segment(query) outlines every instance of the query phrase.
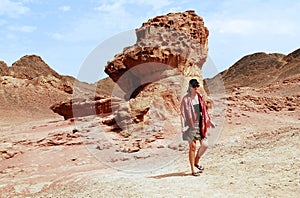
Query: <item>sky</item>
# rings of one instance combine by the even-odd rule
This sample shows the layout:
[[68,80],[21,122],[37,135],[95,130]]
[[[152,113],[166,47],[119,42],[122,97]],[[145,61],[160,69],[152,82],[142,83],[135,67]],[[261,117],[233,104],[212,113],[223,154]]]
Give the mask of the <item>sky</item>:
[[[74,76],[85,82],[93,82],[106,76],[103,71],[107,61],[111,60],[116,53],[120,53],[124,47],[132,45],[135,41],[134,30],[140,26],[149,19],[172,12],[182,12],[188,10],[193,10],[204,19],[205,26],[209,28],[209,57],[208,62],[212,62],[216,69],[212,73],[207,72],[206,77],[210,77],[230,67],[241,58],[246,55],[259,52],[288,54],[300,47],[300,17],[299,13],[300,7],[300,1],[290,0],[200,0],[194,1],[180,0],[60,0],[0,0],[0,58],[10,66],[24,55],[34,54],[40,56],[52,68],[60,74]],[[99,70],[93,70],[89,67],[97,67]],[[82,75],[83,71],[91,71]]]

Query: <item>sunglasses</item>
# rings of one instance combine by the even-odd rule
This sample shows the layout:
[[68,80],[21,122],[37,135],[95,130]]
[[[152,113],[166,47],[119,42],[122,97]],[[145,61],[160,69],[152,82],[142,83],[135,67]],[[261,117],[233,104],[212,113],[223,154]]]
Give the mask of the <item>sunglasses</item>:
[[193,84],[192,87],[194,88],[199,87],[199,84]]

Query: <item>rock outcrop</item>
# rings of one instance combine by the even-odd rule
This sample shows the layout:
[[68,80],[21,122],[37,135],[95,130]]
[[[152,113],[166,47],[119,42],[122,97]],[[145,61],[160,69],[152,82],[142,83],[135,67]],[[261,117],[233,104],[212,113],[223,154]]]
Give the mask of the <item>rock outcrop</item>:
[[54,112],[64,117],[64,119],[69,119],[75,117],[82,117],[92,115],[101,114],[103,115],[112,113],[112,109],[114,106],[114,104],[112,104],[112,99],[110,98],[105,97],[101,96],[97,96],[86,99],[84,98],[77,98],[64,102],[54,103],[56,104],[51,105],[50,109]]
[[4,76],[7,75],[8,71],[8,67],[6,63],[4,61],[0,61],[0,76]]
[[9,142],[2,142],[0,146],[0,163],[1,161],[1,160],[5,159],[9,159],[14,157],[15,155],[19,154],[23,153],[22,152],[18,150],[14,147],[13,143]]
[[208,30],[204,25],[203,19],[192,11],[187,11],[182,13],[171,13],[163,16],[159,16],[149,20],[145,23],[143,23],[142,27],[136,30],[137,41],[135,45],[125,48],[123,53],[116,55],[114,59],[105,66],[105,71],[120,87],[123,91],[127,93],[127,99],[129,99],[132,92],[142,85],[146,84],[150,81],[153,82],[157,80],[165,78],[165,71],[174,69],[180,72],[181,75],[186,76],[193,76],[202,79],[202,66],[206,60],[208,52]]
[[112,99],[110,95],[111,95],[113,88],[115,84],[110,78],[106,78],[99,81],[93,85],[88,84],[77,81],[75,82],[73,87],[74,91],[72,99],[61,101],[51,105],[50,108],[53,112],[58,114],[64,117],[64,119],[68,119],[76,117],[81,117],[99,114],[103,115],[112,114],[112,109],[116,109],[116,105],[121,101],[117,98]]

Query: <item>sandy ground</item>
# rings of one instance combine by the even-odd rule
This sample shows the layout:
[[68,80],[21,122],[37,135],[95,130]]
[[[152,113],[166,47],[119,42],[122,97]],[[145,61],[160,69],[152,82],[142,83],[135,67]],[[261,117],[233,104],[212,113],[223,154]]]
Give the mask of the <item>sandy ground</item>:
[[[18,125],[3,125],[0,134],[2,156],[9,158],[0,160],[0,197],[175,197],[295,197],[299,197],[300,191],[300,113],[299,109],[292,111],[274,111],[266,113],[245,111],[233,106],[229,117],[221,128],[221,134],[217,141],[208,150],[201,160],[201,164],[206,167],[204,171],[199,177],[191,176],[188,158],[188,144],[180,139],[180,127],[174,125],[172,139],[161,138],[153,142],[151,148],[146,148],[137,152],[123,153],[105,143],[107,138],[118,141],[111,132],[103,136],[99,135],[99,131],[109,131],[103,126],[99,125],[102,118],[95,116],[64,121],[58,119],[50,121],[29,122]],[[214,137],[216,131],[210,130],[210,137]],[[167,144],[176,146],[161,146]]]

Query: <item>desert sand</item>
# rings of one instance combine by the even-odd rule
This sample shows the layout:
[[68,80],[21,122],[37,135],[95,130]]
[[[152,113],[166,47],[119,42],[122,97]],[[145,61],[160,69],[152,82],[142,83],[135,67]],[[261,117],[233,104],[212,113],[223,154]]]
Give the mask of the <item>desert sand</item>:
[[104,144],[102,137],[114,143],[119,140],[116,135],[109,132],[108,126],[102,125],[100,116],[91,116],[66,120],[56,118],[37,121],[29,121],[16,125],[7,125],[1,126],[1,152],[8,159],[0,160],[0,166],[1,174],[0,197],[175,197],[298,197],[300,193],[300,134],[300,112],[299,107],[293,110],[269,111],[250,101],[240,101],[235,99],[245,96],[254,95],[261,97],[266,92],[249,88],[234,90],[229,96],[214,100],[226,104],[225,120],[220,119],[211,111],[212,118],[216,120],[219,127],[210,130],[209,139],[212,143],[200,162],[206,168],[199,177],[195,177],[190,174],[187,143],[180,139],[180,125],[166,126],[164,133],[170,135],[153,141],[151,148],[124,154],[109,144]]

